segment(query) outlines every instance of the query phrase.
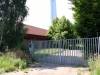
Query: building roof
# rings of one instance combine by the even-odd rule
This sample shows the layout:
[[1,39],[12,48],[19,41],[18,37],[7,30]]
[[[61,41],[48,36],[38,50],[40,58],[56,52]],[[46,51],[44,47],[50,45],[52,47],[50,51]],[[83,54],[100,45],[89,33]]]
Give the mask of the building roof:
[[27,34],[36,35],[42,36],[46,36],[47,30],[45,29],[40,28],[33,26],[27,25],[26,24],[24,28],[28,28],[28,30]]

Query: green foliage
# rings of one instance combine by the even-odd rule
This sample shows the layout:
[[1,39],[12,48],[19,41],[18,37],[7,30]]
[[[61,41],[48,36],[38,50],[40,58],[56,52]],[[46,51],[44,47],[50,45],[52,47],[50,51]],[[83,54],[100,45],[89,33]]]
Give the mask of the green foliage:
[[95,61],[94,61],[91,59],[90,58],[88,62],[89,64],[90,70],[90,74],[93,75],[100,75],[100,58],[99,58]]
[[6,55],[1,55],[0,58],[0,73],[5,72],[13,71],[17,69],[22,69],[26,68],[26,62],[25,61],[20,59],[21,58],[17,58]]
[[74,37],[73,34],[73,28],[72,24],[69,20],[65,20],[67,19],[63,16],[60,20],[57,16],[54,20],[53,19],[52,26],[51,25],[48,31],[47,35],[50,39],[57,40],[62,39],[73,38]]
[[26,51],[27,49],[27,47],[22,43],[21,43],[18,48],[23,51]]
[[74,6],[73,9],[75,13],[74,12],[75,26],[76,30],[78,35],[81,37],[96,37],[97,36],[97,32],[98,32],[100,36],[100,17],[99,19],[100,13],[100,0],[73,0],[72,2]]
[[23,21],[25,17],[26,17],[28,12],[27,9],[26,5],[24,4],[26,4],[26,0],[0,0],[0,11],[3,11],[1,12],[0,13],[1,18],[0,16],[1,19],[0,20],[1,34],[1,41],[3,41],[7,46],[8,44],[8,48],[13,48],[17,46],[18,46],[18,44],[22,42],[24,37],[27,30],[27,29],[24,28],[24,26]]
[[94,67],[94,63],[95,64],[92,58],[91,57],[88,61],[89,68],[91,71]]
[[26,62],[21,60],[20,58],[16,59],[14,62],[14,66],[20,68],[18,69],[22,69],[26,68]]

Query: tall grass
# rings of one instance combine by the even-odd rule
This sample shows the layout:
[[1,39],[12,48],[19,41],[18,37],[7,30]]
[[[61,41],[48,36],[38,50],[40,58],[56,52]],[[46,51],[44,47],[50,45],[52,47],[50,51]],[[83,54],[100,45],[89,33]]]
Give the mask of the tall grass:
[[89,74],[94,75],[100,75],[100,57],[95,61],[94,62],[91,58],[89,61],[90,72],[92,72]]
[[12,57],[9,55],[3,54],[5,55],[0,55],[0,73],[13,71],[18,69],[22,69],[26,68],[26,61],[23,60],[19,58],[13,57]]

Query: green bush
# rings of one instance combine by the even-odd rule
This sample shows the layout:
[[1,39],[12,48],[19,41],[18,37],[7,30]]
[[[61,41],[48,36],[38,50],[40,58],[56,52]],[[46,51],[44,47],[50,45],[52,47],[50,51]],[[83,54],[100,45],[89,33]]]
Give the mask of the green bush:
[[0,58],[0,73],[4,72],[8,72],[13,71],[17,69],[22,69],[26,68],[26,61],[22,60],[19,58],[12,57],[5,54],[6,55],[1,55]]
[[91,75],[100,75],[100,59],[99,57],[96,61],[92,61],[92,59],[89,63],[89,66],[91,69],[90,73],[91,71]]
[[19,68],[20,69],[26,68],[26,62],[21,60],[20,58],[16,59],[14,62],[14,66]]
[[91,57],[88,61],[89,69],[92,70],[94,69],[94,65],[95,63]]
[[17,47],[21,50],[26,51],[27,49],[27,47],[22,43]]

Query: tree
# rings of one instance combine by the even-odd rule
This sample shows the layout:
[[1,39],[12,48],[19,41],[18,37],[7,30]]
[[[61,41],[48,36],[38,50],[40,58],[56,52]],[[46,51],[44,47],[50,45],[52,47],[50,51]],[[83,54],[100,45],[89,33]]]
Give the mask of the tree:
[[24,19],[27,15],[28,11],[28,9],[25,4],[26,4],[26,0],[0,0],[0,20],[1,34],[1,42],[3,42],[7,45],[8,45],[9,48],[13,48],[17,46],[18,46],[18,44],[22,42],[25,34],[27,30],[28,29],[24,29],[24,24],[22,23]]
[[54,20],[53,19],[52,26],[50,26],[49,31],[48,29],[47,36],[51,39],[55,40],[64,39],[73,38],[73,35],[72,24],[69,20],[65,20],[67,19],[63,16],[60,20],[57,16]]
[[77,33],[80,37],[96,37],[97,35],[97,33],[98,31],[100,36],[100,0],[72,0],[73,5],[74,5],[73,9],[75,13],[74,16],[75,22],[75,26]]

